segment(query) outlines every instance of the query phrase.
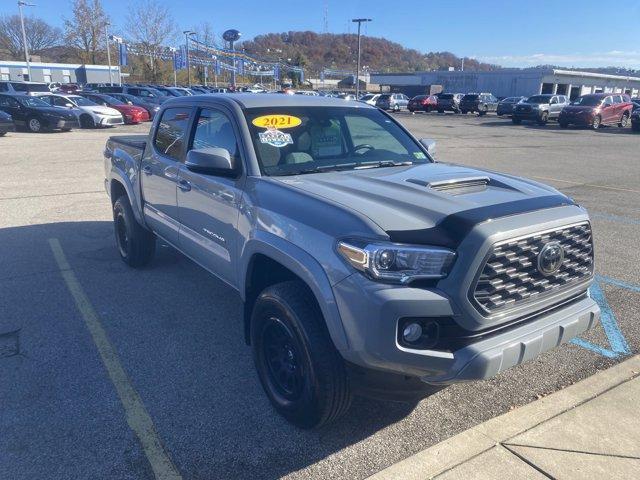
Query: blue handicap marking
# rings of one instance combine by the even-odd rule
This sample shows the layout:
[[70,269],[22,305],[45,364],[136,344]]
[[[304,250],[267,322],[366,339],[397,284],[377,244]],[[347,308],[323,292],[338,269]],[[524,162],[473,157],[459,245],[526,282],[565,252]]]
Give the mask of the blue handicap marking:
[[635,285],[624,282],[608,277],[598,275],[590,290],[591,297],[597,302],[601,310],[601,323],[609,342],[609,348],[594,344],[580,338],[576,338],[571,341],[574,344],[592,351],[608,358],[616,358],[620,356],[625,356],[631,353],[629,346],[618,324],[616,317],[607,300],[601,284],[608,284],[623,288],[632,291],[640,293],[640,286]]

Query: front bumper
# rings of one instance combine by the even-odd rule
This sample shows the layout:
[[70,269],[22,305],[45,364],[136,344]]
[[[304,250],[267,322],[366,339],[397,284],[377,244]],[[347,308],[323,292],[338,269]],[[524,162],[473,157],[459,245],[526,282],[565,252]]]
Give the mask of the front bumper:
[[60,120],[48,120],[48,128],[55,129],[71,129],[80,127],[78,119],[62,119]]
[[526,112],[512,111],[512,117],[516,119],[533,121],[537,121],[541,118],[542,114],[546,110],[531,110],[533,111]]
[[534,358],[540,354],[570,340],[596,325],[600,317],[599,307],[591,298],[584,296],[553,308],[521,323],[512,324],[484,336],[480,335],[478,340],[456,350],[422,350],[406,348],[397,342],[397,327],[399,319],[409,317],[456,317],[459,313],[448,297],[436,290],[378,285],[371,282],[358,273],[351,276],[334,286],[334,293],[345,329],[348,333],[351,349],[341,353],[346,360],[362,367],[414,377],[431,384],[446,384],[490,378],[505,370]]
[[3,133],[11,132],[15,131],[15,126],[13,122],[9,121],[7,122],[0,122],[0,132]]
[[98,115],[96,119],[97,121],[96,123],[101,126],[107,126],[120,125],[124,124],[124,120],[122,115],[114,116],[116,115]]
[[587,114],[571,115],[563,114],[561,113],[558,118],[559,123],[564,123],[572,125],[585,126],[592,125],[593,121],[595,115],[591,113]]

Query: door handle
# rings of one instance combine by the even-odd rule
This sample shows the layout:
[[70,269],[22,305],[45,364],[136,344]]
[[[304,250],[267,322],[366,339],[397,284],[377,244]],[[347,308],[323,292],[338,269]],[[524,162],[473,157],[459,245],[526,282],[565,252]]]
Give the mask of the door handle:
[[191,184],[187,180],[181,179],[178,183],[177,185],[181,190],[186,192],[191,190]]
[[145,173],[147,175],[151,175],[152,173],[152,171],[151,166],[147,165],[145,165],[142,169],[143,173]]

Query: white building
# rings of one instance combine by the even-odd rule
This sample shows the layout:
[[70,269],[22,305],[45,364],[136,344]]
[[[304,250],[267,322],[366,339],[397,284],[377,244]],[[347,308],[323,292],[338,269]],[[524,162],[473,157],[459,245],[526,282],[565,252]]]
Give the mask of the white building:
[[542,69],[506,69],[486,72],[466,71],[438,71],[407,73],[371,73],[371,82],[388,87],[392,91],[401,92],[411,96],[428,92],[430,86],[442,85],[444,91],[452,93],[490,92],[499,97],[518,96],[528,96],[540,93],[555,93],[568,95],[573,99],[583,94],[600,92],[627,93],[633,96],[640,96],[640,77],[635,77],[576,71],[540,68]]

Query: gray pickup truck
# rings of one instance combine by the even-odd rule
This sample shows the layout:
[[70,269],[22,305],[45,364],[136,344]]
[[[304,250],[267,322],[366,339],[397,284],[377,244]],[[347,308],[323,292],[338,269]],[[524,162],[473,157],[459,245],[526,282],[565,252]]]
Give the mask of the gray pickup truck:
[[390,115],[369,105],[329,98],[262,94],[187,96],[166,101],[154,121],[149,135],[110,137],[105,148],[105,187],[112,201],[117,249],[125,263],[138,268],[151,261],[158,236],[238,291],[243,301],[245,341],[251,345],[258,376],[274,408],[293,424],[306,429],[334,420],[347,411],[353,393],[414,401],[450,383],[489,378],[581,334],[598,322],[600,311],[587,292],[594,274],[593,245],[589,218],[584,208],[552,188],[509,175],[434,162],[431,141],[417,140]]

